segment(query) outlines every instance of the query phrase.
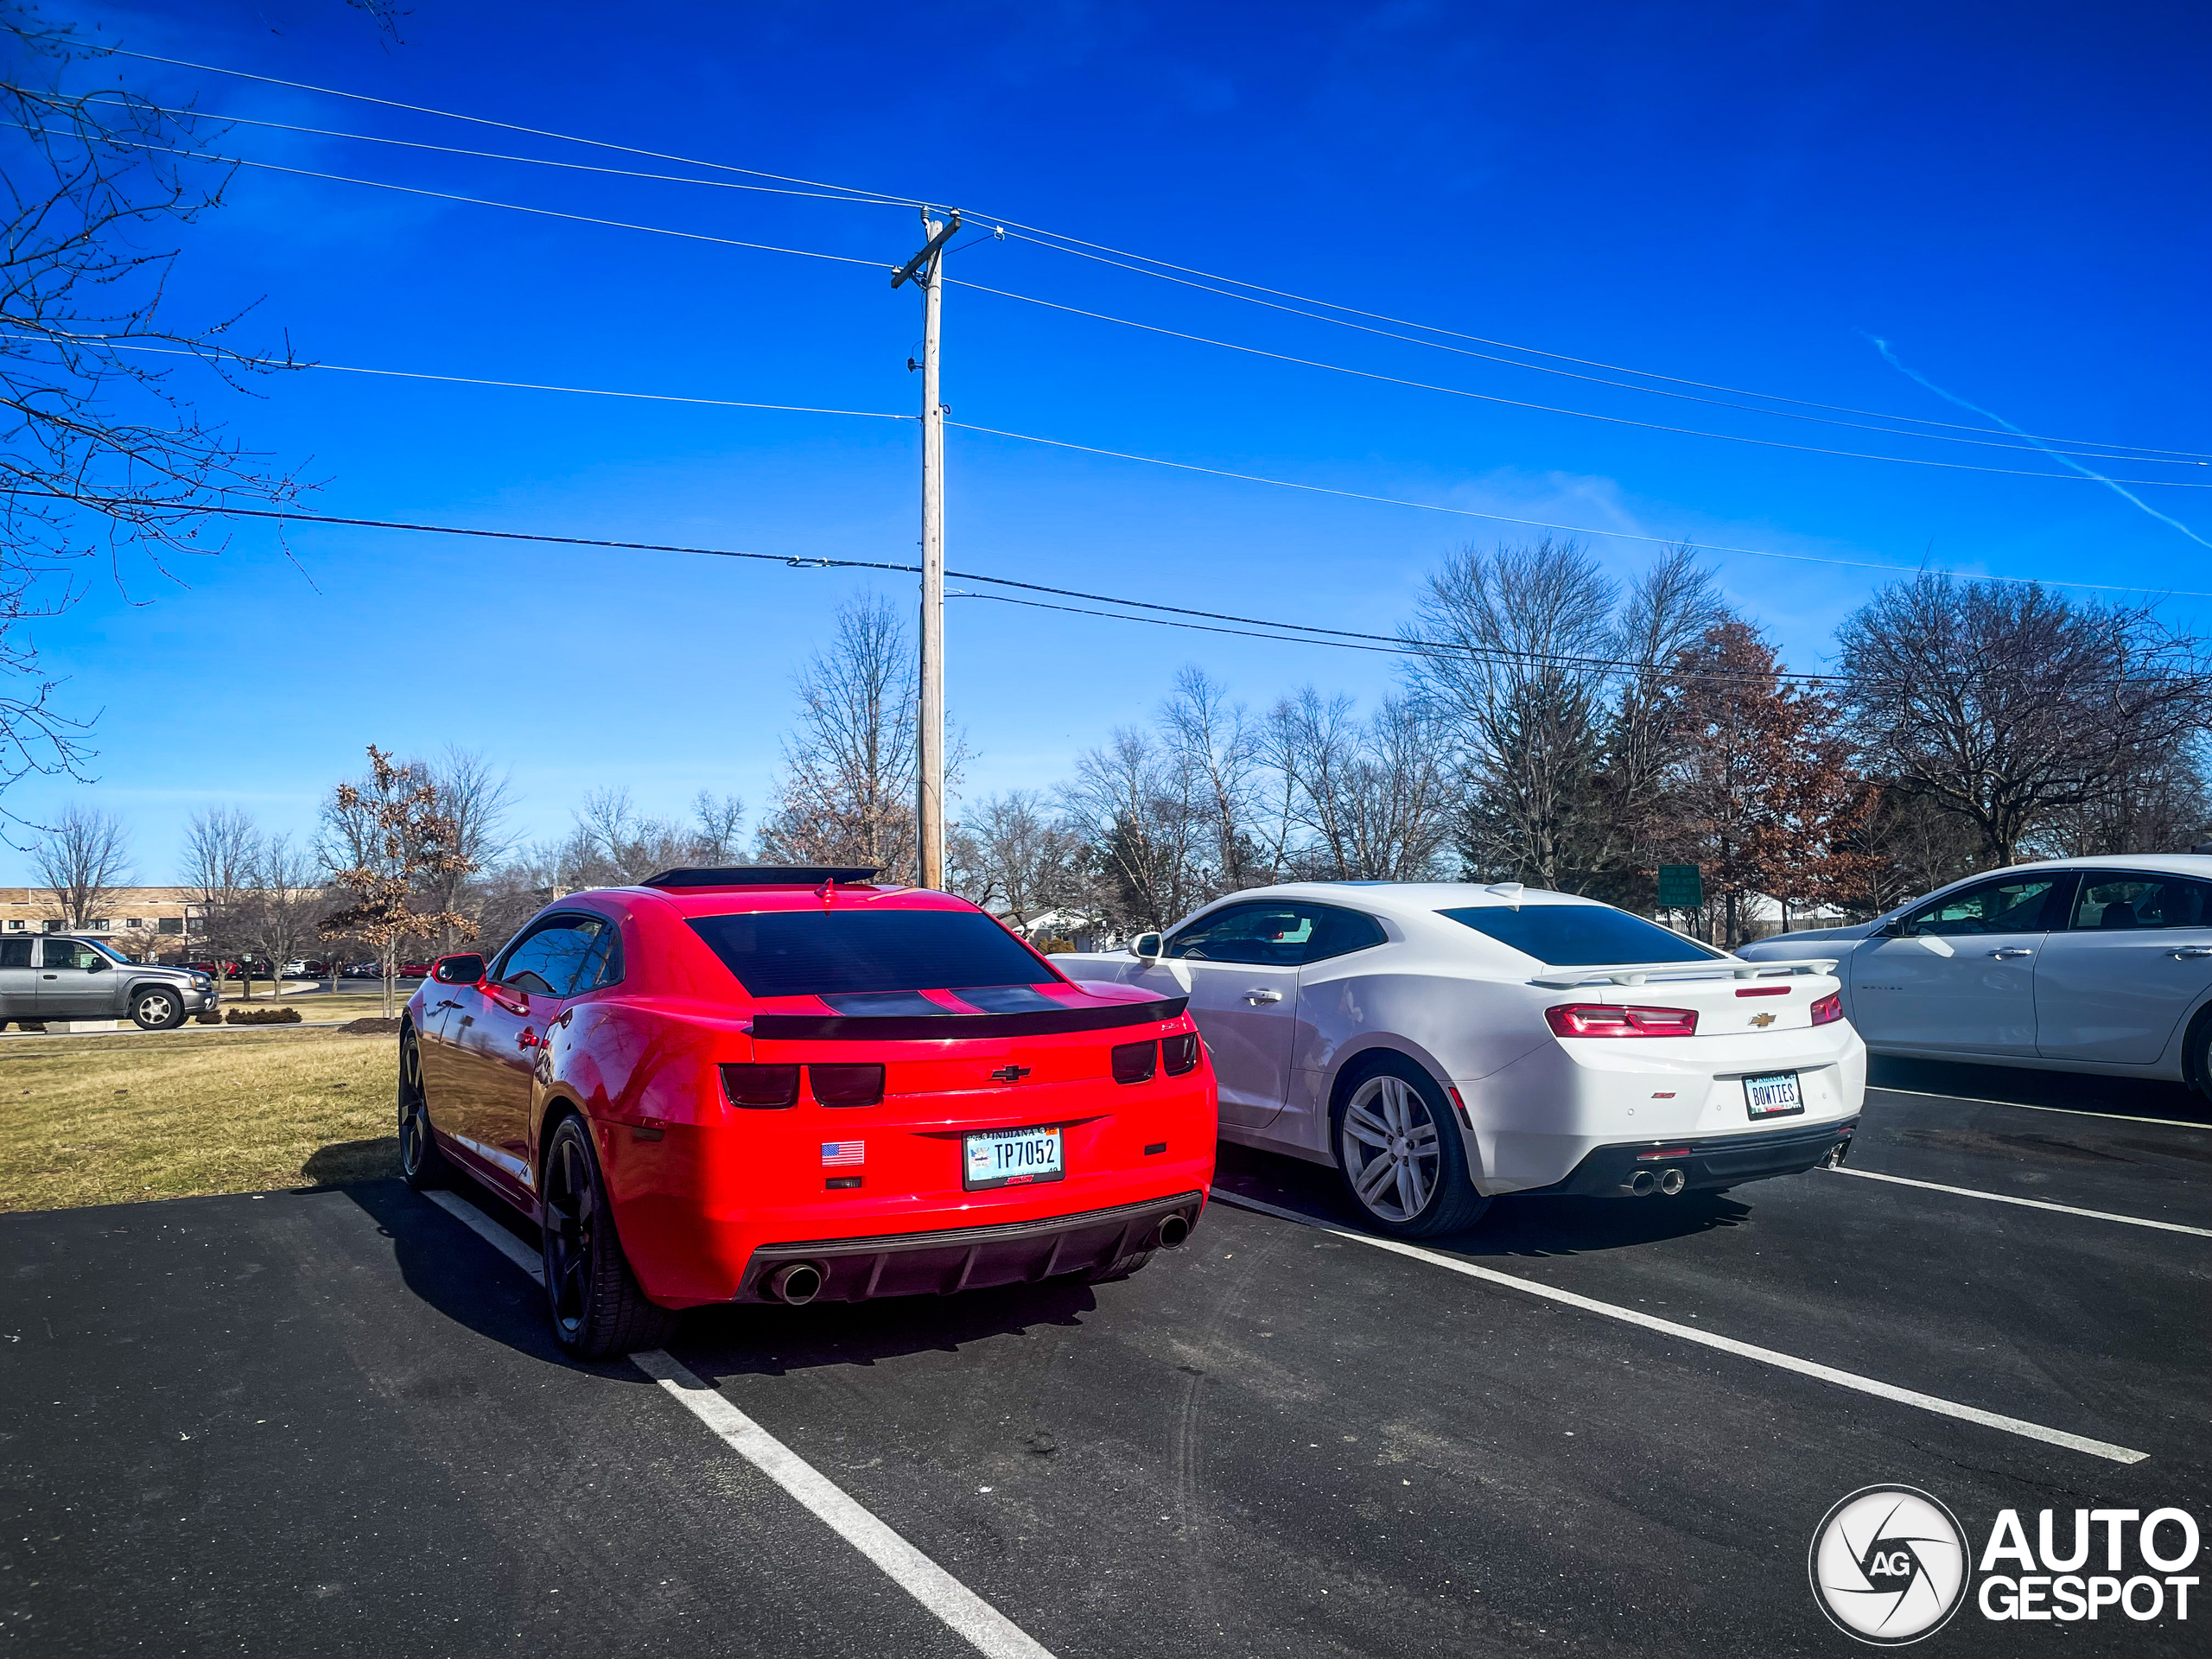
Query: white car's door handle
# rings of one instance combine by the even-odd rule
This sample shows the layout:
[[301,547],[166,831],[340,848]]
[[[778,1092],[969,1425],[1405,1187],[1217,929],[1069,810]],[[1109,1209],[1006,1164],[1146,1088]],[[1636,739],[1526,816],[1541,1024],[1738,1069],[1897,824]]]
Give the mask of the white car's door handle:
[[2003,960],[2031,957],[2033,953],[2031,949],[2021,947],[2008,947],[1992,950],[1987,955],[1995,959]]
[[1282,999],[1282,993],[1276,989],[1263,988],[1251,988],[1243,994],[1244,1000],[1255,1004],[1280,1002]]
[[2212,957],[2212,946],[2192,946],[2179,947],[2168,953],[2177,960],[2201,960]]

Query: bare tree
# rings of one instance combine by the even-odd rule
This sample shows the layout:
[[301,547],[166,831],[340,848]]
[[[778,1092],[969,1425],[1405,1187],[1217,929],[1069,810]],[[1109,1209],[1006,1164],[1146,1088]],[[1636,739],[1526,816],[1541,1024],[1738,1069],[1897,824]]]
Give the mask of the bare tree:
[[[1611,625],[1610,655],[1637,666],[1618,675],[1598,785],[1602,808],[1599,827],[1603,840],[1593,861],[1600,867],[1637,874],[1636,887],[1643,887],[1642,874],[1655,862],[1673,715],[1674,664],[1706,633],[1728,619],[1713,575],[1698,563],[1694,548],[1685,545],[1669,550],[1630,586]],[[1624,889],[1628,883],[1617,878],[1607,886]]]
[[848,602],[836,612],[832,640],[796,677],[800,709],[797,730],[785,740],[783,767],[769,813],[758,831],[758,855],[767,862],[873,866],[893,880],[913,880],[917,871],[916,658],[908,631],[893,605],[880,595],[868,594]]
[[[240,315],[198,328],[172,326],[163,307],[177,252],[166,240],[219,205],[231,170],[203,158],[208,123],[152,104],[100,72],[114,60],[67,24],[48,22],[32,5],[0,3],[0,209],[8,219],[0,239],[0,669],[35,682],[38,658],[17,625],[72,602],[80,586],[47,579],[102,556],[118,583],[136,577],[139,558],[166,575],[171,560],[220,552],[226,539],[209,529],[213,508],[291,501],[300,487],[205,421],[175,381],[174,359],[187,357],[237,391],[277,368],[296,366],[288,352],[256,352],[232,343]],[[0,787],[32,770],[73,769],[81,754],[80,728],[52,709],[50,683],[0,697]]]
[[1290,855],[1293,867],[1320,879],[1405,880],[1431,879],[1450,836],[1453,800],[1443,743],[1433,717],[1410,699],[1387,699],[1370,721],[1357,720],[1349,696],[1324,697],[1310,686],[1277,704],[1270,721],[1277,737],[1270,750],[1291,782],[1289,822],[1310,833],[1311,839]]
[[29,849],[32,859],[67,929],[85,931],[109,914],[113,891],[128,879],[130,862],[127,833],[119,817],[104,810],[72,804],[55,824],[37,836]]
[[[484,754],[450,744],[442,756],[424,768],[445,812],[454,820],[456,851],[472,870],[486,870],[498,865],[512,848],[513,837],[507,826],[513,802],[511,774],[496,769]],[[455,868],[437,878],[432,898],[439,909],[457,913],[473,913],[470,875]],[[450,937],[439,941],[441,953],[451,947]]]
[[1468,798],[1461,841],[1469,861],[1480,874],[1512,874],[1546,887],[1558,887],[1592,862],[1588,851],[1599,758],[1605,658],[1613,643],[1611,620],[1618,590],[1578,544],[1546,540],[1484,554],[1468,546],[1431,580],[1406,638],[1417,653],[1410,676],[1416,696],[1457,748]]
[[2062,812],[2107,798],[2146,760],[2170,756],[2194,743],[2212,716],[2212,690],[2198,641],[2164,627],[2148,606],[2075,605],[2039,588],[1926,573],[1885,589],[1847,620],[1838,633],[1848,709],[1866,770],[1966,818],[1978,830],[1986,863],[2010,865],[2037,829]]
[[951,842],[957,890],[1027,933],[1035,919],[1048,911],[1079,906],[1081,844],[1078,836],[1055,822],[1040,794],[1019,789],[984,801],[977,810],[966,814]]
[[1196,665],[1186,665],[1177,675],[1173,693],[1161,708],[1159,724],[1163,741],[1174,751],[1179,768],[1191,780],[1192,798],[1209,820],[1213,843],[1208,897],[1274,880],[1280,872],[1280,837],[1270,844],[1258,837],[1261,817],[1259,746],[1243,705],[1230,701],[1223,687]]
[[745,805],[736,795],[716,797],[702,789],[694,799],[694,821],[690,824],[645,816],[637,810],[626,788],[607,788],[590,792],[575,814],[571,833],[551,855],[552,878],[563,887],[637,884],[664,870],[689,866],[718,866],[732,862],[739,844]]
[[1211,840],[1210,817],[1185,756],[1135,728],[1119,728],[1108,744],[1082,754],[1065,801],[1068,817],[1084,837],[1095,878],[1087,906],[1123,932],[1170,925],[1209,895],[1211,874],[1203,859]]
[[378,952],[385,1015],[394,1014],[394,986],[400,946],[410,938],[429,941],[449,931],[465,939],[474,937],[474,925],[463,917],[417,906],[417,895],[465,861],[456,849],[457,826],[442,810],[435,787],[419,764],[398,765],[372,744],[367,749],[372,769],[365,779],[339,785],[323,814],[326,830],[320,857],[329,864],[332,843],[355,849],[355,863],[334,869],[333,879],[352,901],[322,918],[320,930],[327,936],[357,934]]
[[272,995],[281,995],[283,964],[300,953],[315,934],[326,902],[318,878],[321,864],[310,849],[294,843],[289,836],[278,833],[262,839],[253,865],[246,918],[253,942],[271,964]]
[[[196,903],[203,942],[219,982],[225,959],[246,953],[251,944],[247,900],[262,836],[252,817],[239,806],[213,808],[190,817],[185,841],[184,882]],[[250,999],[251,982],[245,983]]]

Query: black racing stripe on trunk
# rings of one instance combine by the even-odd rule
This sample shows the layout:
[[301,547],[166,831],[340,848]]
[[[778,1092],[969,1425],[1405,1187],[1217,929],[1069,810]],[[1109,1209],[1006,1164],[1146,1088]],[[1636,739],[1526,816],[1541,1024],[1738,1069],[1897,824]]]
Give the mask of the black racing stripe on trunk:
[[1185,1010],[1187,996],[1097,1007],[970,1015],[865,1017],[861,1016],[762,1014],[752,1017],[752,1035],[758,1040],[959,1040],[963,1039],[1054,1033],[1116,1028],[1175,1019]]

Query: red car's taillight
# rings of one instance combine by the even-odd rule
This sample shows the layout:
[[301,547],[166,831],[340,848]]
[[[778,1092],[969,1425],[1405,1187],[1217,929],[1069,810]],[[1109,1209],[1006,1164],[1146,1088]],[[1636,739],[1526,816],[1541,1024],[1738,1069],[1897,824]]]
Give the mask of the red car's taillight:
[[1196,1033],[1187,1033],[1161,1039],[1165,1071],[1171,1076],[1185,1074],[1197,1066],[1199,1055],[1199,1039]]
[[1563,1038],[1631,1038],[1690,1036],[1695,1034],[1698,1015],[1694,1009],[1594,1004],[1566,1004],[1547,1008],[1546,1018],[1555,1035]]
[[799,1066],[795,1064],[730,1063],[720,1066],[726,1097],[733,1106],[747,1109],[779,1109],[795,1106],[798,1092]]
[[1159,1044],[1154,1041],[1114,1046],[1110,1054],[1111,1073],[1117,1084],[1137,1084],[1151,1079],[1155,1074],[1158,1063]]
[[1836,991],[1821,998],[1810,1006],[1810,1024],[1818,1026],[1838,1021],[1843,1017],[1840,993]]
[[851,1107],[872,1105],[881,1102],[885,1090],[885,1066],[880,1064],[810,1064],[808,1068],[809,1084],[816,1100],[826,1107]]

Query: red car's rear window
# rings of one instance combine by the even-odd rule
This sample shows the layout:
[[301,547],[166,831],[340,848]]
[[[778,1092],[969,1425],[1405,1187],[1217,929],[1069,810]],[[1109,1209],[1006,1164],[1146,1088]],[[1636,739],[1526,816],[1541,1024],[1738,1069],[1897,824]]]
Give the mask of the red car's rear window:
[[[883,910],[758,912],[691,918],[690,925],[751,995],[762,998],[796,995],[836,996],[1065,983],[1059,976],[991,918],[974,911]],[[967,997],[978,1007],[996,1007]]]

